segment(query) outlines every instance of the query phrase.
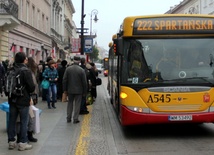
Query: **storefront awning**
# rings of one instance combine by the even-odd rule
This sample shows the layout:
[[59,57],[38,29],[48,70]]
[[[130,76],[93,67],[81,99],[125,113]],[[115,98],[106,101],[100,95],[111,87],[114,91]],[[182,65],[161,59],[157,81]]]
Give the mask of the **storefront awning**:
[[49,51],[53,50],[52,49],[50,46],[44,45],[44,49],[45,49]]

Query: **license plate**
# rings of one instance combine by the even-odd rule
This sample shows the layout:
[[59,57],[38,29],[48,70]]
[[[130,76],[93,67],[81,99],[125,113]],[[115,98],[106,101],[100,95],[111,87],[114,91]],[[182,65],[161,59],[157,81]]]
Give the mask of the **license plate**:
[[168,117],[169,121],[191,121],[192,119],[192,115],[172,115]]

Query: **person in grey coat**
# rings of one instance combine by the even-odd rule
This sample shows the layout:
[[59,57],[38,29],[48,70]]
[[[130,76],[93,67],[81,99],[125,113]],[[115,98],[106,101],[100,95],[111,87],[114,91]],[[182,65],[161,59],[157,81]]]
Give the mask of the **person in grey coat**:
[[87,91],[87,81],[85,71],[79,65],[80,61],[80,57],[76,56],[74,56],[74,64],[66,68],[63,78],[62,85],[63,83],[63,90],[65,94],[66,92],[68,96],[67,113],[67,122],[70,123],[72,119],[72,113],[74,113],[73,116],[73,123],[75,124],[80,122],[79,119],[78,120],[81,104],[82,96],[86,95]]

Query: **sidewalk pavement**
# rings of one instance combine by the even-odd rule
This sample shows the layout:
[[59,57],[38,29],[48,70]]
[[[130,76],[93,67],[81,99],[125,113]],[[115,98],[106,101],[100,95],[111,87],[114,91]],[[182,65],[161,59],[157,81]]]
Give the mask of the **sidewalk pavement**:
[[[109,102],[109,98],[107,94],[106,85],[107,80],[103,78],[103,85],[97,87],[98,96],[94,104],[88,106],[89,114],[79,116],[80,123],[76,124],[71,123],[67,123],[66,118],[66,112],[67,102],[57,102],[56,109],[47,109],[47,103],[43,101],[39,97],[39,103],[35,106],[43,111],[42,112],[40,117],[41,131],[39,134],[34,135],[35,138],[39,138],[37,143],[30,143],[33,145],[33,149],[24,151],[12,150],[8,150],[7,136],[6,127],[6,113],[0,110],[0,155],[30,155],[28,154],[35,155],[102,155],[117,155],[117,153],[109,119],[113,115],[109,112],[112,112],[110,103]],[[0,98],[0,103],[7,101],[6,97]]]

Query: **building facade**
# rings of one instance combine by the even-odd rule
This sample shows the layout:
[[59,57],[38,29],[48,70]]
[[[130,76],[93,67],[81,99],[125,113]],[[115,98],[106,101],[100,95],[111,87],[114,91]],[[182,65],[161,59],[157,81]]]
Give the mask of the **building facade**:
[[15,28],[14,29],[9,31],[9,56],[8,54],[9,59],[13,59],[14,56],[16,52],[25,52],[28,57],[33,57],[37,63],[41,60],[45,60],[46,58],[49,54],[51,50],[51,49],[50,24],[51,16],[50,14],[51,0],[37,1],[39,0],[14,0],[18,6],[19,13],[18,14],[18,18],[20,22],[20,25]]
[[0,61],[4,61],[4,60],[8,59],[9,40],[9,30],[11,30],[20,25],[20,23],[18,19],[18,5],[12,0],[0,0]]
[[72,32],[74,28],[72,20],[73,14],[75,10],[71,0],[0,0],[0,61],[8,59],[12,61],[14,57],[16,52],[25,52],[28,57],[33,57],[37,63],[41,60],[46,61],[47,56],[52,56],[56,60],[60,58],[65,60],[67,56],[71,51],[71,39],[73,36]]
[[72,18],[75,11],[73,4],[71,0],[53,0],[51,10],[52,13],[51,28],[52,47],[55,54],[52,54],[52,57],[57,58],[63,59],[67,59],[67,57],[71,51],[71,42],[72,34],[74,27],[72,24]]
[[214,0],[201,0],[201,14],[207,14],[214,15]]
[[178,4],[174,6],[171,7],[170,10],[167,11],[166,14],[206,14],[213,15],[214,13],[214,0],[184,0],[182,1]]
[[[74,13],[75,13],[75,10],[72,2],[70,1],[72,0],[65,0],[64,11],[65,9],[64,18],[64,27],[63,32],[64,30],[63,35],[63,44],[62,44],[64,48],[63,48],[64,50],[65,51],[60,53],[64,53],[63,56],[64,59],[70,59],[70,54],[72,51],[72,38],[74,38],[75,33],[76,29],[75,24],[72,20],[74,19],[72,18]],[[62,59],[62,56],[61,57]]]

